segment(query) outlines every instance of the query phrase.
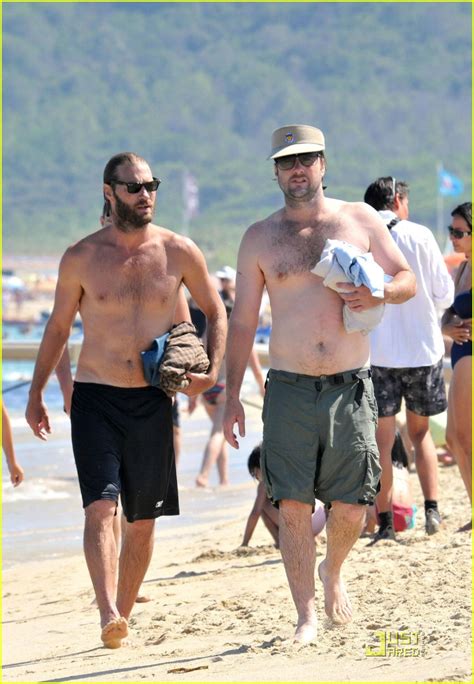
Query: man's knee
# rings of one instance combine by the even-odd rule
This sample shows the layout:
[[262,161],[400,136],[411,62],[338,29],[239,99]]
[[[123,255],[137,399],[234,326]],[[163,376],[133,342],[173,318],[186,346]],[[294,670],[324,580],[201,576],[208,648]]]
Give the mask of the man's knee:
[[312,512],[312,506],[309,504],[294,500],[288,499],[283,499],[279,501],[279,517],[285,521],[290,521],[306,517],[310,519]]
[[131,522],[127,522],[126,529],[126,536],[130,538],[146,538],[153,534],[155,523],[155,519],[145,519],[143,520],[138,520]]
[[366,512],[366,506],[358,504],[351,504],[340,501],[333,501],[331,506],[330,513],[341,523],[348,525],[358,525],[363,519]]
[[86,523],[97,523],[112,524],[117,508],[117,502],[112,500],[104,499],[97,500],[88,505],[84,510],[86,519]]
[[407,421],[407,429],[408,435],[410,439],[415,447],[419,445],[425,438],[427,434],[430,434],[429,425],[429,416],[424,416],[416,415],[415,419],[412,418]]

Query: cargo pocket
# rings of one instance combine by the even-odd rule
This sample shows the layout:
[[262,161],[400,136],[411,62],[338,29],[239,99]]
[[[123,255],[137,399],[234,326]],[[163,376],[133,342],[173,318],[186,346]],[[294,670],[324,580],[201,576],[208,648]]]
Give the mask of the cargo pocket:
[[272,493],[272,489],[271,478],[267,466],[267,456],[265,446],[262,442],[261,453],[260,464],[267,496],[274,504]]
[[380,481],[381,469],[379,461],[379,457],[377,453],[370,451],[366,451],[365,455],[366,463],[366,468],[364,480],[359,490],[357,504],[370,505],[374,504],[376,495],[380,489]]

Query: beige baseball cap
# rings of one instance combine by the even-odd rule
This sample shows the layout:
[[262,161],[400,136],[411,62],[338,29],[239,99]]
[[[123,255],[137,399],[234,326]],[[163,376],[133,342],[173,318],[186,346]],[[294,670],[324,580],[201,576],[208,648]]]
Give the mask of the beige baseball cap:
[[285,156],[304,153],[321,151],[325,149],[325,142],[323,132],[319,129],[308,125],[298,124],[281,126],[273,131],[271,142],[272,150],[269,158],[274,159]]

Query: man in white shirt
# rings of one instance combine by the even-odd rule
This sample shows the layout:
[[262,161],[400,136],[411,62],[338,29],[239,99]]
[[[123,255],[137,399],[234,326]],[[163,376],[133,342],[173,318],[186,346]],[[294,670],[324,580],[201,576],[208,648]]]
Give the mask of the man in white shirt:
[[366,190],[363,200],[377,210],[416,276],[417,292],[413,298],[398,306],[386,305],[384,316],[380,324],[370,333],[372,371],[379,418],[376,436],[382,469],[381,488],[376,500],[380,519],[380,526],[372,542],[376,543],[380,539],[394,539],[392,504],[392,468],[391,455],[396,429],[396,414],[400,411],[402,398],[405,399],[408,434],[414,446],[416,467],[425,502],[425,529],[429,536],[437,532],[441,521],[437,503],[438,489],[437,455],[429,427],[429,417],[443,412],[447,405],[443,371],[444,346],[438,315],[453,302],[454,286],[435,238],[427,227],[409,221],[408,185],[391,177],[382,177],[373,182]]

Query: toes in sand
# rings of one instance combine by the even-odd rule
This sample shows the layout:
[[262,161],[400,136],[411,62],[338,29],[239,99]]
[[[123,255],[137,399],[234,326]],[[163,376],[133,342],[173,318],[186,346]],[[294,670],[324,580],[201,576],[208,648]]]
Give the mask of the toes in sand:
[[305,645],[316,641],[317,631],[317,621],[309,621],[297,626],[293,641],[297,645]]
[[113,619],[102,628],[101,639],[105,647],[113,649],[119,648],[122,644],[122,640],[128,635],[128,625],[127,620],[123,617]]
[[327,572],[325,566],[325,561],[322,561],[318,568],[318,574],[324,588],[325,600],[325,612],[335,625],[344,625],[348,623],[352,620],[352,610],[349,598],[344,583],[340,577],[333,579]]

